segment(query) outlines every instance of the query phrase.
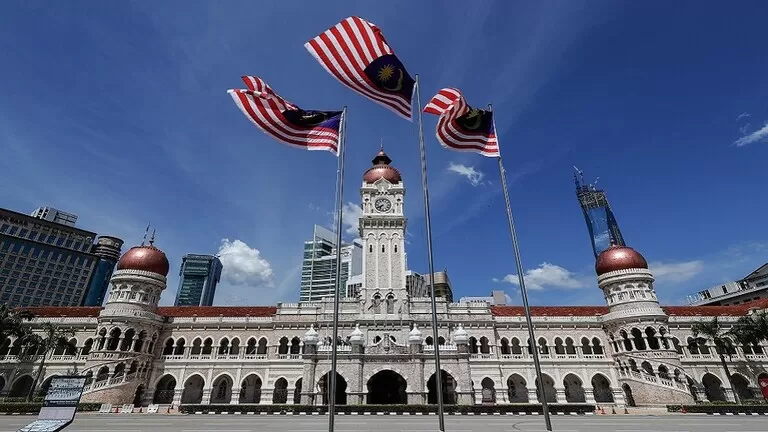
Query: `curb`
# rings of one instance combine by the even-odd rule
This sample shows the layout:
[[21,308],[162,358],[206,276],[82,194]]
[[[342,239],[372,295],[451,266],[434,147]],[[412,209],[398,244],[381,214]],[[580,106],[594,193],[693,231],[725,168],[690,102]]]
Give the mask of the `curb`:
[[[309,415],[316,416],[320,415],[324,416],[328,413],[310,412],[312,413],[302,412],[242,412],[238,411],[232,412],[223,411],[218,413],[214,411],[198,411],[190,414],[197,415],[257,415],[280,416],[305,416]],[[345,416],[355,416],[359,415],[370,416],[406,416],[410,415],[423,416],[432,416],[438,414],[433,412],[389,412],[370,411],[366,412],[337,412],[336,415]],[[471,412],[457,413],[451,412],[444,415],[457,416],[486,416],[490,415],[497,416],[505,415],[510,416],[538,416],[542,414],[531,412],[510,412],[502,413],[498,412],[492,413],[477,413]],[[551,415],[562,416],[594,415],[594,413],[583,413],[571,412],[569,413],[555,412]],[[766,415],[753,413],[750,415]],[[720,415],[718,412],[713,415]]]

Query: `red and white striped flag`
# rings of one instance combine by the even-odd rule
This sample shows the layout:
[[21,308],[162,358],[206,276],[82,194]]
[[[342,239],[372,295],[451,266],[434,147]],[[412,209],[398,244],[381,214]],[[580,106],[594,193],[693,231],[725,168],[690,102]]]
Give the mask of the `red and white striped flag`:
[[242,76],[249,90],[235,89],[228,91],[235,103],[245,116],[264,132],[280,142],[294,147],[309,150],[326,150],[338,155],[339,135],[341,123],[342,111],[306,111],[301,109],[277,95],[262,79],[254,76]]
[[345,19],[305,44],[306,48],[328,72],[344,85],[375,102],[384,106],[404,118],[412,120],[412,99],[415,83],[386,41],[379,28],[373,24],[361,18],[353,16]]
[[444,88],[437,93],[424,108],[424,112],[439,116],[436,132],[436,136],[441,145],[451,150],[460,151],[475,152],[488,157],[499,157],[499,150],[491,111],[482,110],[470,107],[459,90],[454,88]]

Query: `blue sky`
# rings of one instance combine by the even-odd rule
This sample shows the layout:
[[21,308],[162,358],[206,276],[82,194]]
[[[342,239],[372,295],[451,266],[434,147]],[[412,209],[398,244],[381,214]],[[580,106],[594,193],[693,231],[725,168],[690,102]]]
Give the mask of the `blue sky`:
[[[643,253],[658,276],[656,290],[664,303],[680,303],[688,293],[743,276],[767,260],[768,236],[765,230],[765,162],[768,158],[768,70],[765,52],[766,2],[652,2],[508,1],[486,2],[280,2],[184,2],[12,2],[0,13],[0,204],[26,213],[43,204],[79,214],[79,227],[124,238],[128,245],[138,244],[148,220],[158,229],[157,246],[166,251],[173,267],[162,303],[172,303],[182,254],[229,252],[217,304],[261,304],[297,300],[302,241],[311,237],[313,223],[331,224],[336,159],[325,152],[304,152],[279,145],[253,127],[237,110],[225,90],[241,86],[240,74],[262,76],[279,94],[307,109],[335,109],[350,106],[345,203],[357,203],[359,182],[381,140],[406,181],[409,224],[408,260],[412,270],[426,271],[425,237],[416,126],[347,89],[330,77],[303,48],[304,42],[349,15],[359,15],[378,25],[411,73],[421,74],[423,103],[442,86],[459,87],[473,105],[494,104],[501,147],[512,183],[511,194],[533,304],[601,304],[587,231],[573,191],[572,165],[605,188],[627,242]],[[443,150],[434,139],[435,118],[425,118],[436,267],[448,269],[456,295],[483,295],[502,287],[519,303],[519,296],[504,277],[515,272],[495,160]]]

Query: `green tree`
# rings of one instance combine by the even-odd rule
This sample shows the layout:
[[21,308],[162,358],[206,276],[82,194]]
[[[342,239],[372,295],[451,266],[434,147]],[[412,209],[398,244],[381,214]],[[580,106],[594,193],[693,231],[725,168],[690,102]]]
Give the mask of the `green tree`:
[[28,332],[24,338],[28,347],[34,347],[37,354],[41,356],[35,377],[27,398],[28,401],[32,399],[43,370],[46,358],[48,354],[60,346],[67,347],[71,349],[75,349],[74,345],[69,342],[69,339],[74,336],[75,332],[71,329],[61,327],[51,323],[44,323],[41,332],[37,333]]
[[9,337],[21,337],[25,335],[23,322],[31,320],[34,316],[29,311],[17,309],[11,309],[7,304],[2,304],[0,307],[0,344]]
[[734,397],[737,404],[741,403],[739,395],[735,390],[731,376],[725,357],[727,355],[731,359],[735,349],[732,340],[725,336],[731,334],[719,322],[718,317],[714,317],[711,321],[702,321],[694,323],[692,327],[692,332],[698,345],[705,345],[709,339],[713,341],[716,347],[716,351],[719,356],[721,363],[733,392]]
[[759,312],[748,316],[741,317],[728,333],[740,344],[745,347],[751,347],[752,351],[756,354],[760,342],[764,340],[768,340],[768,313],[764,312]]

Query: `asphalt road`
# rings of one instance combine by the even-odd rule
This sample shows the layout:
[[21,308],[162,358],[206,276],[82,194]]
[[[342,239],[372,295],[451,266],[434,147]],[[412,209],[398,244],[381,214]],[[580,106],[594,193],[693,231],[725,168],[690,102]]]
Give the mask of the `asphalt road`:
[[[192,415],[188,416],[172,415],[91,415],[79,416],[65,432],[241,432],[315,432],[327,430],[328,416],[276,416]],[[553,416],[553,429],[557,432],[718,432],[765,432],[768,428],[768,416],[713,416],[687,415],[639,416],[630,415],[602,416]],[[438,430],[437,416],[338,416],[335,429],[339,432],[421,432]],[[485,432],[489,431],[532,432],[546,431],[542,416],[446,416],[446,432]],[[0,432],[13,432],[32,421],[35,417],[25,416],[0,416]]]

